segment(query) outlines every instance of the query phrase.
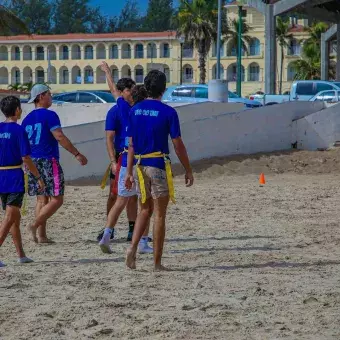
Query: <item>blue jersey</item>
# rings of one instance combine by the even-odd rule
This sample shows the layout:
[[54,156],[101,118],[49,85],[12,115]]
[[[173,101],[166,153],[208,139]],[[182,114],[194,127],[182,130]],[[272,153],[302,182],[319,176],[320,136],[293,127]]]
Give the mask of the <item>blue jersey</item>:
[[128,118],[131,107],[130,107],[129,103],[122,98],[118,98],[117,104],[108,111],[106,119],[106,123],[105,130],[108,131],[114,131],[115,133],[114,147],[116,152],[119,153],[123,152],[124,148],[126,145],[127,130]]
[[[135,155],[144,155],[155,152],[161,152],[169,155],[168,138],[174,139],[180,137],[181,135],[179,120],[176,110],[160,101],[147,99],[139,103],[132,108],[130,113],[128,129],[128,137],[132,137]],[[165,169],[165,164],[163,158],[142,159],[140,164],[144,166],[150,166],[162,169]]]
[[[13,122],[7,123],[0,123],[0,167],[14,166],[18,166],[22,164],[22,157],[30,155],[31,151],[27,135],[23,127]],[[24,186],[24,174],[22,168],[17,169],[3,170],[0,169],[0,194],[11,193],[22,193],[25,191]]]
[[43,108],[38,108],[29,113],[25,118],[22,123],[22,125],[26,131],[28,136],[32,151],[32,157],[35,158],[55,159],[59,160],[59,150],[58,141],[54,137],[52,133],[55,129],[61,128],[60,120],[57,114],[53,111]]

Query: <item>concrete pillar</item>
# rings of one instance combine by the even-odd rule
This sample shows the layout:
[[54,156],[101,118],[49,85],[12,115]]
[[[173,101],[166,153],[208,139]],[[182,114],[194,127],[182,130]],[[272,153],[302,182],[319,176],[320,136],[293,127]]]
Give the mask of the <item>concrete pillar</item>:
[[329,43],[330,42],[326,41],[325,33],[322,33],[321,38],[321,80],[328,80],[329,62]]
[[20,53],[20,61],[23,61],[23,47],[19,47]]
[[336,69],[336,80],[339,81],[340,79],[340,24],[337,24],[337,36],[336,34],[337,40],[337,52]]
[[227,81],[218,79],[214,79],[216,80],[210,80],[208,83],[208,100],[214,102],[228,102],[228,85]]
[[274,5],[267,5],[265,9],[265,93],[270,94],[276,94],[276,32],[275,34],[276,28],[276,19],[274,16]]
[[56,84],[60,84],[60,70],[58,70],[60,69],[56,70]]

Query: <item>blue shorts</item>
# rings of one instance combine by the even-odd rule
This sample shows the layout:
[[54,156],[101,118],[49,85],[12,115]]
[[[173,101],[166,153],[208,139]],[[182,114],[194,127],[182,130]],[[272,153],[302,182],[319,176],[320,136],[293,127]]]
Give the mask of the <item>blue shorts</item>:
[[125,184],[125,180],[127,172],[127,167],[121,167],[120,170],[119,174],[118,187],[118,196],[125,197],[131,197],[137,195],[136,185],[134,184],[131,190],[126,189]]

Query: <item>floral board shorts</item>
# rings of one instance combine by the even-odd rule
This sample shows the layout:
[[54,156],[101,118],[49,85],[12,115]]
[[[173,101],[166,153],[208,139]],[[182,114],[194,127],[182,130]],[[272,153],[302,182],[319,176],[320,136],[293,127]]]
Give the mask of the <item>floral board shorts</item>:
[[58,160],[54,158],[53,159],[37,158],[32,158],[33,162],[35,165],[45,184],[45,189],[42,191],[39,190],[38,184],[34,176],[29,172],[28,175],[28,192],[29,196],[51,196],[55,197],[64,195],[65,187],[64,174],[61,166]]

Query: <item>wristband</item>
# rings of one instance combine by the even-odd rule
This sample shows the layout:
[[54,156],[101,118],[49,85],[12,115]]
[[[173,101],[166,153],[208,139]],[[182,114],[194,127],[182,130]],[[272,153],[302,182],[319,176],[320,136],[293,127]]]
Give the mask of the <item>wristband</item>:
[[75,155],[73,156],[76,157],[81,154],[80,153],[78,150],[78,153]]

